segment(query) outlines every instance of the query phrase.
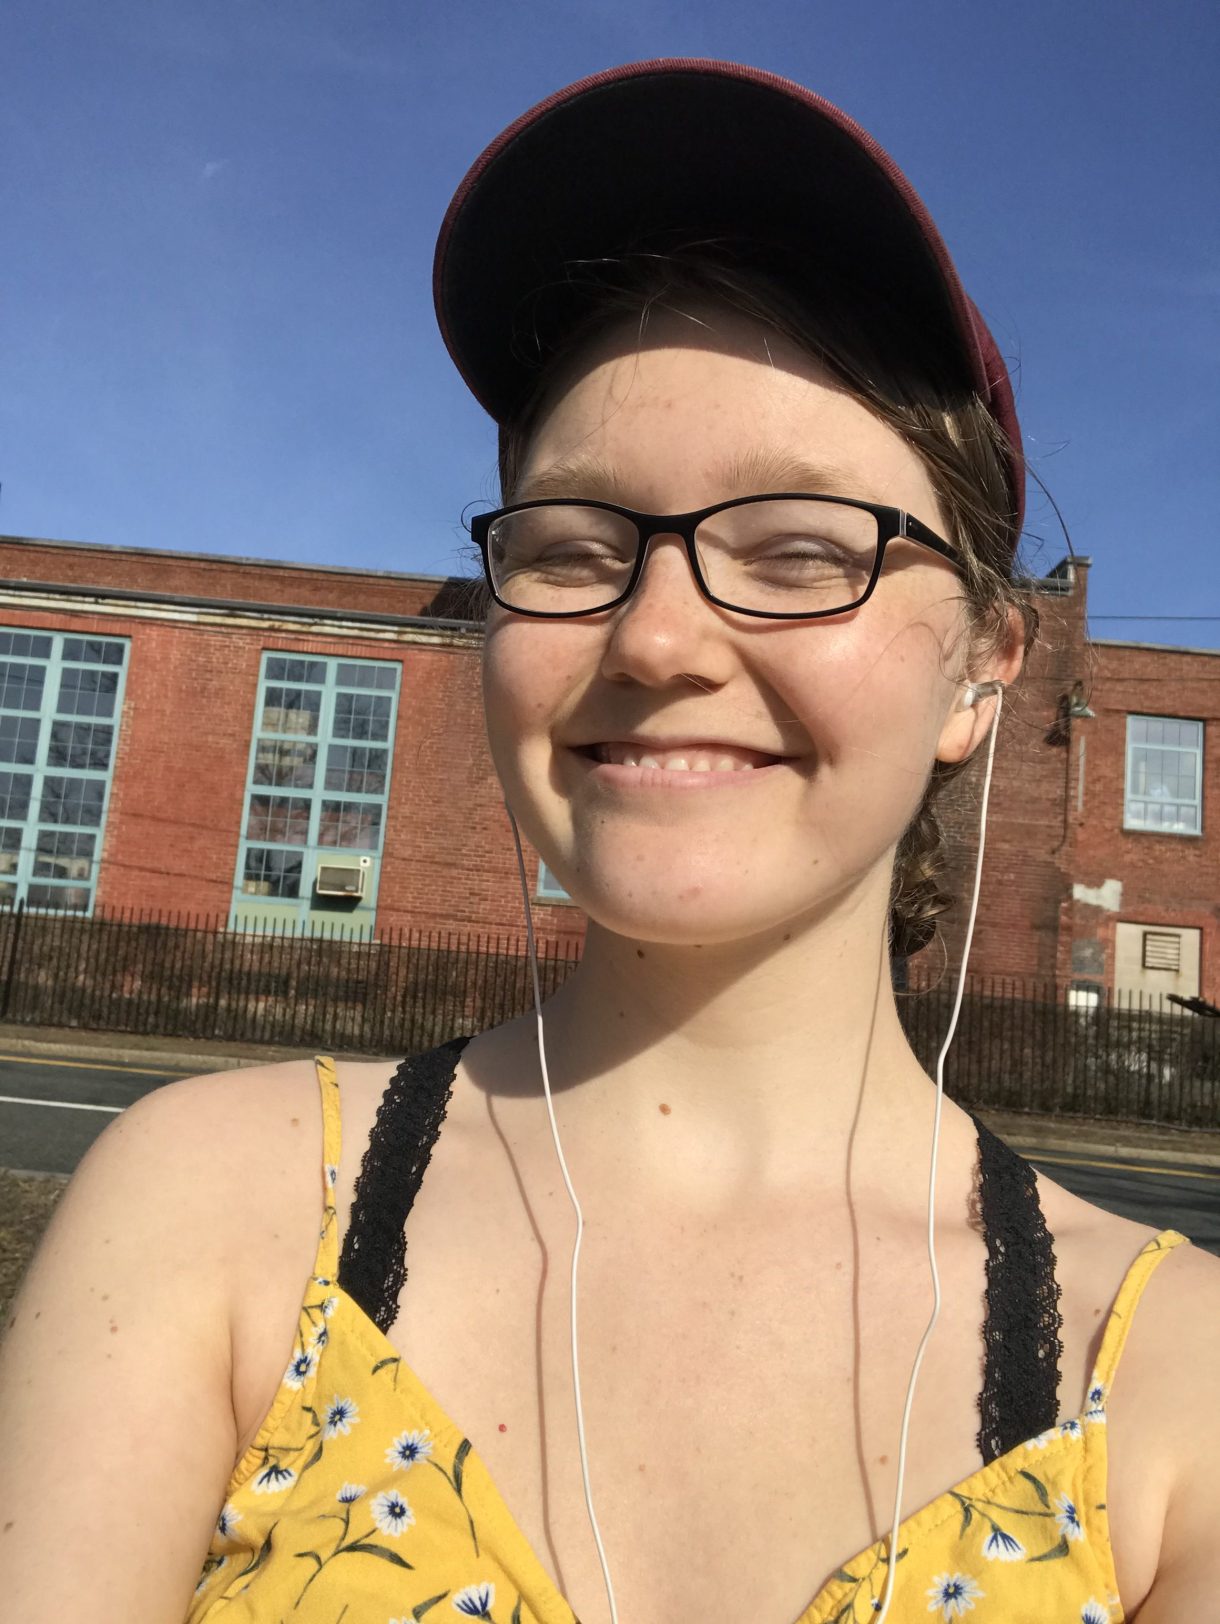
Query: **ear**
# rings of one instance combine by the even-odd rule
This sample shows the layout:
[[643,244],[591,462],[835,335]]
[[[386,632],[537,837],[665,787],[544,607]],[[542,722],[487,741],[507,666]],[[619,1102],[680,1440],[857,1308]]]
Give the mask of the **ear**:
[[[941,730],[936,755],[937,760],[948,764],[966,761],[984,741],[993,723],[998,698],[986,685],[997,684],[1006,689],[1015,681],[1022,668],[1024,656],[1024,630],[1019,612],[1012,608],[1007,615],[1007,636],[1003,647],[986,658],[972,663],[969,672],[953,692],[952,707]],[[971,686],[979,690],[971,704],[969,697]]]

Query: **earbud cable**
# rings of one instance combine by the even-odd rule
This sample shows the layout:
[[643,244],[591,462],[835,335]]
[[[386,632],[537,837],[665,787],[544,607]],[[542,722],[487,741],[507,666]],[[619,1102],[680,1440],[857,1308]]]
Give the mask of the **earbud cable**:
[[512,827],[525,910],[526,929],[535,1004],[539,1058],[545,1099],[553,1141],[562,1176],[576,1219],[570,1274],[570,1343],[572,1378],[580,1459],[584,1494],[588,1518],[596,1545],[608,1601],[611,1624],[618,1624],[618,1613],[606,1554],[593,1503],[582,1403],[578,1348],[577,1302],[579,1260],[584,1228],[583,1214],[566,1162],[556,1121],[546,1056],[539,975],[528,885],[520,836],[514,815],[506,801],[505,806]]
[[1002,684],[994,688],[996,707],[990,730],[984,782],[981,799],[978,842],[973,889],[951,1019],[937,1058],[934,1120],[929,1170],[927,1220],[927,1246],[933,1293],[933,1308],[916,1351],[910,1375],[901,1425],[892,1525],[888,1543],[886,1582],[876,1624],[884,1624],[891,1604],[898,1561],[901,1555],[898,1546],[909,1431],[915,1391],[924,1353],[939,1318],[942,1296],[935,1247],[935,1196],[944,1087],[944,1065],[956,1032],[964,995],[965,980],[978,909],[985,848],[987,817],[996,742],[1003,700]]

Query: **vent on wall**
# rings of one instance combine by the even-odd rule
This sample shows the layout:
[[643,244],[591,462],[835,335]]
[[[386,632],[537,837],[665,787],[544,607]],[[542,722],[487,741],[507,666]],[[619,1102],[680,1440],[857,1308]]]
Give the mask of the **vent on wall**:
[[1181,947],[1182,939],[1180,933],[1167,931],[1144,931],[1142,938],[1142,966],[1146,969],[1167,971],[1177,974],[1181,967]]

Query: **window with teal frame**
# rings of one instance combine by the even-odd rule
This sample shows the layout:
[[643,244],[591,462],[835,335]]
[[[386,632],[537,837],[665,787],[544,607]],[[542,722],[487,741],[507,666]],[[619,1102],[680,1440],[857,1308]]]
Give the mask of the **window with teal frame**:
[[91,913],[107,813],[129,646],[126,639],[88,637],[29,629],[0,629],[0,908],[11,909],[20,902],[31,908]]
[[267,652],[263,658],[255,712],[232,916],[233,927],[253,930],[284,928],[316,933],[333,929],[368,934],[374,925],[381,849],[389,788],[401,664],[389,661],[350,660]]

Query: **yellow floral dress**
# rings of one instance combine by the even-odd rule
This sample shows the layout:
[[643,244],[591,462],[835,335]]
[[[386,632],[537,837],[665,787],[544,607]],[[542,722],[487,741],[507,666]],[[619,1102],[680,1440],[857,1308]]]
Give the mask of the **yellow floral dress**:
[[[302,1305],[295,1350],[270,1411],[233,1473],[186,1620],[195,1624],[414,1624],[464,1618],[495,1624],[575,1624],[572,1612],[518,1527],[477,1454],[369,1316],[338,1284],[338,1225],[333,1193],[340,1153],[340,1101],[333,1061],[318,1059],[324,1129],[323,1220],[312,1277]],[[1106,1517],[1106,1399],[1138,1299],[1155,1267],[1185,1237],[1165,1230],[1136,1257],[1118,1294],[1084,1403],[1076,1416],[998,1457],[908,1518],[902,1525],[890,1624],[937,1624],[971,1615],[971,1624],[1111,1624],[1122,1619]],[[794,1624],[862,1624],[875,1616],[887,1574],[887,1541],[881,1540],[836,1570]]]

